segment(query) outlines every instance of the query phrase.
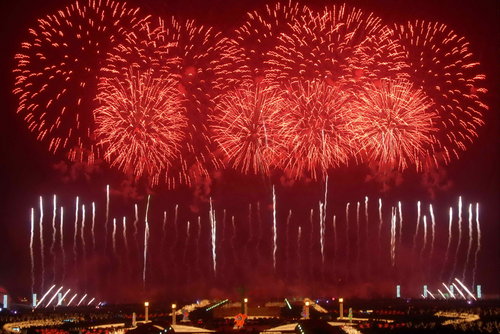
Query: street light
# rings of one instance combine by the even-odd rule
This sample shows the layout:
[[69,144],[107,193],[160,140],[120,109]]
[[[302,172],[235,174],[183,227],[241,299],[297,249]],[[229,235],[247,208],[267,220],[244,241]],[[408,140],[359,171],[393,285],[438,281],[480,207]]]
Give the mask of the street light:
[[309,319],[310,315],[309,317],[309,309],[310,303],[311,302],[307,301],[305,303],[305,319]]
[[244,298],[244,314],[247,315],[248,315],[248,298]]
[[339,298],[339,311],[340,319],[343,319],[343,300],[344,302],[343,298]]
[[145,311],[145,322],[148,322],[149,318],[149,313],[148,315],[149,311],[148,313],[149,309],[149,303],[147,300],[145,303],[144,301]]
[[176,325],[176,304],[172,304],[172,325]]

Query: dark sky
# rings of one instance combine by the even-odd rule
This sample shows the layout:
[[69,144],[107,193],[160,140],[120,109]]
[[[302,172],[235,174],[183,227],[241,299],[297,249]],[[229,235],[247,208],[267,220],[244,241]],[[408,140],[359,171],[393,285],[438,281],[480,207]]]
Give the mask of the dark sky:
[[[443,208],[455,202],[459,195],[465,196],[469,201],[481,203],[484,242],[480,265],[480,270],[488,290],[499,292],[500,288],[495,282],[499,274],[500,260],[498,241],[500,234],[498,205],[500,192],[499,135],[500,124],[498,87],[500,75],[498,63],[499,55],[499,25],[500,19],[498,1],[460,1],[452,0],[436,1],[367,0],[347,2],[366,10],[372,10],[388,22],[392,22],[418,18],[438,21],[448,25],[471,42],[471,48],[487,77],[486,85],[489,91],[485,102],[491,107],[485,118],[486,124],[479,131],[479,137],[461,157],[445,168],[445,180],[453,185],[445,191],[437,191],[436,198],[431,200],[426,187],[421,184],[421,174],[405,173],[403,183],[380,195],[378,184],[363,181],[367,170],[343,168],[336,171],[331,184],[333,200],[340,205],[348,201],[360,200],[366,195],[415,203],[418,199],[434,201]],[[66,1],[59,0],[49,1],[16,0],[12,1],[1,1],[0,10],[0,109],[0,154],[2,158],[0,166],[1,193],[0,212],[0,285],[17,294],[26,294],[29,290],[29,261],[27,248],[29,235],[29,209],[37,203],[38,195],[49,196],[54,193],[72,198],[80,193],[89,200],[96,196],[103,196],[104,185],[108,183],[118,185],[122,177],[106,170],[87,179],[81,177],[73,181],[64,181],[53,165],[59,163],[64,158],[49,154],[44,145],[38,142],[15,113],[16,100],[12,93],[14,56],[29,27],[39,18],[65,5]],[[236,1],[136,0],[128,3],[142,6],[146,12],[177,15],[188,18],[195,18],[224,30],[238,25],[246,11],[260,8],[266,2],[259,0],[240,0]],[[246,200],[255,201],[269,193],[269,181],[261,181],[229,175],[213,189],[220,203],[240,205]],[[282,190],[288,206],[304,205],[303,195],[312,195],[316,204],[322,191],[320,185],[298,185],[294,188]],[[187,205],[192,202],[192,191],[187,188],[177,192],[157,190],[157,195],[168,202],[180,198],[179,202]],[[312,0],[304,3],[317,7],[330,2],[322,0]],[[129,208],[131,202],[123,201]],[[244,194],[248,190],[254,194]]]

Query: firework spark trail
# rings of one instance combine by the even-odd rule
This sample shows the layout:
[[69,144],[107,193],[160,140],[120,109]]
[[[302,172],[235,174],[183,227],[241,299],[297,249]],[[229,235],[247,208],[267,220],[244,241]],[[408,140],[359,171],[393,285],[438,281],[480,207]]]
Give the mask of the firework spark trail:
[[57,285],[52,285],[49,289],[42,297],[38,302],[35,307],[35,308],[39,306],[44,300],[47,296],[56,286]]
[[323,206],[323,204],[320,200],[319,205],[319,221],[320,241],[320,247],[322,263],[324,266],[324,259],[325,261],[324,254],[324,243],[325,225],[324,218],[325,214],[323,211],[325,210]]
[[448,235],[448,239],[447,246],[445,254],[444,262],[443,263],[440,277],[442,278],[443,276],[446,265],[448,262],[449,253],[452,240],[452,233],[453,213],[453,209],[451,206],[449,209],[449,216]]
[[[87,261],[86,251],[85,230],[85,213],[86,213],[85,209],[85,205],[82,205],[81,209],[82,211],[82,220],[80,232],[80,236],[81,240],[82,248],[83,261]],[[83,273],[84,289],[87,282],[87,280],[86,263],[84,263],[83,268]]]
[[113,222],[112,237],[112,245],[113,253],[115,257],[119,255],[117,255],[116,240],[116,233],[117,229],[116,218],[113,218]]
[[175,251],[177,248],[179,236],[178,235],[178,204],[175,205],[174,214],[174,218],[173,227],[174,233],[173,240],[171,243],[169,251],[169,256],[171,257],[172,261],[172,275],[177,275],[177,271],[178,267],[176,261],[175,255]]
[[61,286],[54,294],[52,297],[45,306],[46,309],[52,302],[53,302],[57,295],[63,288],[63,286]]
[[62,281],[66,280],[65,279],[66,273],[66,256],[64,244],[64,210],[62,206],[60,208],[60,248],[62,256],[62,270],[63,272],[62,277]]
[[457,278],[455,278],[455,279],[467,293],[472,299],[477,300],[475,296],[472,293],[465,285],[464,283]]
[[92,218],[91,229],[92,241],[93,251],[95,252],[96,247],[95,232],[95,202],[93,202],[91,203],[92,207]]
[[396,225],[397,221],[396,210],[393,206],[391,209],[391,259],[391,263],[393,268],[395,265],[396,244]]
[[135,203],[134,208],[135,216],[133,224],[134,230],[134,238],[137,252],[139,252],[139,243],[138,232],[139,234],[138,225],[139,218],[138,213],[138,205],[136,204]]
[[[162,229],[161,244],[160,249],[162,254],[164,252],[166,240],[166,229],[167,217],[167,213],[165,210],[163,213]],[[163,265],[165,265],[163,261]]]
[[334,251],[333,256],[334,262],[335,262],[337,251],[338,246],[337,237],[336,217],[336,215],[333,215],[333,226],[334,244]]
[[273,267],[276,272],[276,261],[277,243],[277,231],[276,212],[276,197],[275,188],[273,184]]
[[[122,232],[123,242],[125,250],[125,258],[128,259],[129,257],[129,249],[127,237],[127,225],[126,218],[127,217],[123,216],[122,221]],[[126,260],[125,261],[125,269],[127,272],[128,274],[130,271],[130,261]]]
[[253,236],[252,209],[252,205],[253,204],[249,203],[248,210],[248,237],[245,244],[245,252],[247,256],[249,260],[253,255],[253,251],[252,253],[249,249],[249,245],[253,245]]
[[312,276],[313,274],[313,238],[314,234],[313,230],[314,218],[314,209],[310,209],[309,224],[309,250],[308,255],[309,271],[309,275]]
[[452,298],[456,299],[456,297],[452,290],[443,282],[442,283],[442,284],[445,288],[446,290]]
[[468,223],[469,241],[467,251],[466,259],[462,275],[462,281],[465,281],[466,272],[469,264],[470,255],[472,247],[473,241],[473,224],[472,226],[473,212],[472,203],[469,204],[468,213]]
[[[124,215],[122,222],[123,228],[122,233],[123,231],[123,240],[125,248],[125,253],[127,258],[128,258],[129,250],[127,236],[127,227],[126,218]],[[125,262],[128,263],[128,261]]]
[[77,266],[77,244],[78,224],[78,220],[79,202],[79,198],[78,196],[76,197],[75,214],[74,228],[73,243],[73,264],[76,270]]
[[321,213],[321,202],[320,205],[320,223],[321,223],[320,227],[321,243],[321,247],[322,263],[324,267],[324,263],[325,260],[324,255],[324,244],[325,238],[326,224],[327,206],[328,184],[328,175],[326,175],[325,182],[325,187],[324,200],[323,209]]
[[202,217],[198,216],[197,223],[197,232],[196,243],[195,241],[196,246],[197,266],[199,269],[200,255],[199,246],[201,234],[201,218]]
[[452,283],[452,285],[456,290],[461,295],[463,299],[466,299],[466,296],[465,295],[458,286],[454,283]]
[[[379,217],[378,234],[378,238],[380,244],[381,239],[382,227],[383,223],[382,208],[382,200],[383,199],[379,198],[379,205],[378,207]],[[380,245],[379,246],[380,248]]]
[[435,229],[436,227],[436,223],[434,214],[432,204],[429,205],[429,209],[431,220],[432,225],[431,234],[431,243],[430,256],[430,260],[432,260],[434,252],[435,235],[436,233]]
[[104,226],[104,250],[105,254],[107,250],[108,234],[109,214],[110,195],[109,197],[110,191],[109,183],[106,187],[106,216]]
[[232,235],[230,245],[231,243],[231,252],[233,255],[233,264],[234,266],[237,262],[237,259],[236,254],[235,247],[236,229],[235,218],[233,215],[231,220],[232,224]]
[[360,251],[360,241],[361,243],[360,236],[360,203],[358,200],[356,208],[356,261],[355,259],[356,265],[356,272],[359,276],[359,271]]
[[173,249],[177,245],[178,239],[178,204],[176,204],[174,214],[174,241],[172,244],[172,251]]
[[149,227],[148,216],[150,199],[150,195],[148,195],[147,203],[146,207],[145,216],[144,240],[144,246],[143,267],[143,273],[142,277],[143,281],[143,289],[147,288],[146,287],[146,282],[147,262],[148,247],[149,233]]
[[[370,257],[370,252],[369,237],[368,239],[369,233],[369,221],[368,208],[369,200],[368,196],[365,196],[364,206],[365,222],[365,258],[367,261]],[[365,266],[366,269],[365,274],[367,278],[369,274],[369,273],[369,265]]]
[[41,195],[39,198],[40,217],[39,222],[40,243],[41,264],[42,271],[41,272],[41,291],[45,290],[44,289],[45,268],[44,244],[43,229],[43,199]]
[[56,277],[56,257],[55,252],[56,236],[57,232],[56,225],[56,216],[57,210],[56,199],[56,195],[53,195],[53,202],[52,223],[52,239],[50,248],[50,252],[52,260],[52,266],[53,282],[55,281]]
[[423,261],[423,257],[427,244],[427,218],[425,214],[423,217],[423,245],[420,254],[420,260]]
[[458,203],[458,227],[459,231],[457,245],[455,250],[455,254],[452,272],[450,278],[450,282],[455,275],[458,259],[462,238],[462,198],[460,195]]
[[61,305],[63,301],[71,290],[72,289],[68,289],[62,296],[60,300],[58,301],[57,305],[59,306]]
[[401,247],[402,232],[403,222],[402,209],[402,205],[400,201],[398,201],[398,205],[399,219],[399,238],[398,243],[400,246]]
[[421,204],[419,200],[417,203],[417,219],[415,233],[413,237],[413,241],[412,252],[414,254],[416,250],[416,243],[418,235],[420,220],[421,208]]
[[478,256],[481,246],[481,234],[479,218],[479,205],[480,204],[476,203],[476,220],[477,240],[477,244],[475,252],[474,260],[473,273],[472,282],[472,286],[475,286],[476,272],[478,261]]
[[349,209],[350,203],[347,203],[346,206],[345,214],[346,216],[346,227],[345,231],[346,249],[346,257],[345,255],[346,266],[349,262],[349,252],[350,248],[349,229]]
[[216,221],[215,210],[213,210],[212,205],[212,201],[210,197],[210,207],[209,216],[211,227],[211,237],[212,255],[213,267],[214,274],[215,276],[217,272],[216,269],[217,260],[216,255]]
[[87,295],[86,293],[80,300],[77,304],[76,306],[78,307],[85,299],[86,299]]
[[73,300],[77,297],[78,294],[76,292],[74,296],[73,294],[73,296],[68,302],[66,306],[69,306]]
[[301,242],[301,228],[299,225],[298,229],[297,238],[297,251],[298,265],[297,269],[298,277],[300,278],[302,275],[301,276],[302,270],[301,271],[302,265],[302,261]]
[[290,260],[291,256],[290,249],[290,235],[289,230],[290,226],[290,222],[292,214],[292,210],[290,209],[287,217],[286,224],[286,269],[287,274],[289,274],[290,268]]
[[31,273],[31,294],[33,295],[34,291],[35,279],[35,269],[34,252],[33,248],[34,240],[34,230],[35,226],[34,217],[34,208],[31,208],[31,217],[30,238],[30,243],[29,245],[30,249],[30,253]]
[[189,243],[190,235],[190,221],[187,221],[186,232],[186,236],[184,246],[183,259],[183,263],[185,263],[188,271],[190,269],[189,265],[188,265],[186,260],[187,256],[187,251]]

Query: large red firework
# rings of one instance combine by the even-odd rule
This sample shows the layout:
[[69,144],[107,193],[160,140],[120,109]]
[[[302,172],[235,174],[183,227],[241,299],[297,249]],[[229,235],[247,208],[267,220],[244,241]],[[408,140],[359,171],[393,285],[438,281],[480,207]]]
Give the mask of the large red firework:
[[375,161],[386,167],[403,170],[413,165],[420,170],[435,140],[434,136],[437,130],[438,120],[437,114],[432,109],[432,102],[421,90],[413,88],[410,82],[400,80],[398,81],[382,81],[379,85],[367,84],[357,93],[352,105],[354,117],[353,124],[356,135],[357,146],[368,162]]
[[294,178],[306,176],[316,179],[325,175],[329,169],[347,163],[353,151],[353,133],[351,124],[353,115],[350,111],[350,105],[351,96],[345,91],[321,81],[297,81],[288,86],[285,91],[285,108],[286,114],[284,126],[288,129],[286,139],[288,157],[282,161],[281,167],[289,170]]
[[182,143],[177,162],[170,170],[170,183],[173,187],[177,184],[191,184],[197,176],[208,176],[209,170],[221,167],[220,159],[213,154],[214,146],[208,133],[208,122],[209,116],[218,97],[227,85],[224,73],[225,58],[221,51],[226,41],[220,33],[209,27],[197,24],[192,20],[180,21],[172,17],[168,21],[160,18],[144,21],[138,32],[129,36],[115,47],[110,54],[103,73],[107,77],[120,77],[128,66],[144,69],[149,69],[160,75],[170,74],[178,80],[177,89],[184,98],[183,103],[188,121],[185,138]]
[[235,30],[234,35],[230,40],[230,44],[233,48],[227,51],[228,56],[233,59],[234,71],[238,72],[242,81],[256,82],[260,82],[265,79],[266,73],[269,69],[269,64],[266,64],[269,52],[274,49],[278,41],[278,37],[283,33],[291,33],[291,27],[300,17],[309,16],[310,10],[304,6],[300,6],[291,0],[286,3],[277,2],[274,6],[266,5],[265,8],[247,13],[247,19],[240,27]]
[[484,87],[485,75],[480,72],[479,64],[474,58],[468,43],[465,39],[443,24],[418,20],[395,26],[395,34],[407,53],[408,71],[412,82],[426,93],[434,102],[434,107],[440,118],[438,139],[435,144],[435,154],[431,158],[432,164],[447,163],[453,158],[458,158],[460,152],[466,149],[477,135],[477,128],[483,124],[483,114],[488,108],[482,100],[487,91]]
[[327,80],[330,84],[343,85],[386,78],[395,78],[403,75],[401,69],[405,67],[404,58],[401,49],[393,39],[389,28],[382,23],[381,19],[371,13],[367,14],[360,10],[343,5],[339,6],[334,5],[325,8],[322,12],[311,12],[307,15],[300,16],[291,26],[291,31],[280,35],[276,48],[269,53],[269,58],[267,62],[271,67],[269,76],[275,81],[279,83],[297,80]]
[[177,80],[171,76],[155,76],[152,71],[143,72],[130,68],[121,81],[116,78],[103,78],[99,84],[99,91],[97,96],[100,106],[95,110],[96,126],[95,133],[98,141],[105,149],[104,157],[113,166],[117,167],[127,173],[133,174],[137,179],[145,175],[153,185],[168,179],[169,171],[180,151],[181,143],[185,138],[185,132],[187,125],[187,120],[182,104],[182,99],[177,88]]
[[212,126],[213,136],[231,167],[247,174],[269,174],[271,167],[284,155],[284,141],[287,136],[283,111],[283,96],[275,89],[263,87],[259,85],[247,85],[223,95],[216,107],[216,112],[212,120]]
[[115,40],[134,30],[141,21],[138,8],[127,8],[124,3],[110,0],[84,0],[75,2],[65,8],[38,20],[36,26],[30,29],[28,39],[21,44],[22,51],[14,56],[18,66],[13,70],[16,75],[14,93],[19,97],[18,113],[22,115],[30,130],[36,133],[38,140],[46,142],[51,152],[65,152],[71,160],[92,162],[99,154],[93,139],[94,118],[92,114],[93,104],[97,88],[98,72],[106,53]]

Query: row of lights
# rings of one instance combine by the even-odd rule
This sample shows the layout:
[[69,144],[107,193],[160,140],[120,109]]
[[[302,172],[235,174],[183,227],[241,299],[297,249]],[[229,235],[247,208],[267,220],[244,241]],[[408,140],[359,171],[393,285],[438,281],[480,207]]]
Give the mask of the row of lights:
[[[172,325],[176,325],[176,311],[177,305],[173,304],[171,305],[172,309]],[[149,322],[149,303],[147,300],[144,304],[145,308],[145,322]],[[343,298],[339,298],[339,311],[340,319],[344,318],[343,317]],[[306,300],[305,305],[305,318],[309,320],[309,310],[310,302]],[[244,304],[244,314],[248,314],[248,298],[243,298]],[[224,300],[224,301],[215,305],[218,305],[222,303],[227,301],[228,300]],[[289,305],[288,301],[286,300],[287,304]]]

